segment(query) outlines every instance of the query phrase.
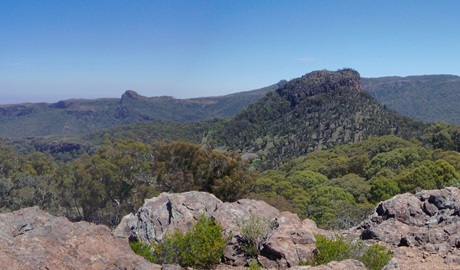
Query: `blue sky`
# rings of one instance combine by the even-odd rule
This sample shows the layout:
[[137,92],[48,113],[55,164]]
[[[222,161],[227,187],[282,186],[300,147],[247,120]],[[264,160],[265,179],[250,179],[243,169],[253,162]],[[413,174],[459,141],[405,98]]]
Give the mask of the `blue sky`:
[[460,75],[460,1],[313,1],[227,0],[205,1],[168,1],[66,0],[57,1],[41,0],[0,0],[0,104],[26,102],[56,102],[63,99],[82,98],[120,97],[125,90],[132,89],[147,97],[166,95],[182,98],[221,95],[264,87],[284,79],[288,80],[318,69],[335,70],[346,67],[354,68],[364,77],[397,76],[432,74],[449,74]]

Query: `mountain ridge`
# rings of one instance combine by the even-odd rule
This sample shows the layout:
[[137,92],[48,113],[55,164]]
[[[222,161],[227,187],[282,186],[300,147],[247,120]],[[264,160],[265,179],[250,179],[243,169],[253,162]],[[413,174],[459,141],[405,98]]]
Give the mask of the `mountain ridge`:
[[456,105],[460,102],[460,76],[444,74],[442,75],[429,75],[400,77],[394,76],[390,77],[372,78],[362,78],[363,89],[373,96],[377,101],[402,114],[409,117],[426,122],[442,122],[451,124],[460,125],[460,107]]
[[[88,99],[74,98],[51,103],[32,103],[8,104],[0,105],[0,137],[25,137],[36,136],[85,134],[95,131],[129,124],[156,121],[170,121],[182,123],[200,121],[216,117],[221,118],[231,117],[247,106],[263,98],[268,93],[283,87],[288,83],[284,79],[276,84],[263,88],[220,96],[185,99],[178,99],[168,96],[146,97],[133,90],[128,90],[123,93],[120,98],[108,98]],[[453,124],[460,124],[460,107],[456,105],[460,102],[460,76],[448,75],[427,75],[400,77],[392,76],[376,78],[361,78],[361,92],[367,92],[383,105],[407,117],[426,122],[441,122]],[[298,83],[308,84],[308,80],[296,78]],[[326,73],[324,70],[312,72],[316,74]],[[292,101],[296,98],[291,97]]]
[[278,86],[275,84],[264,88],[221,96],[186,99],[176,99],[168,96],[152,97],[145,97],[132,90],[125,91],[119,99],[113,98],[85,99],[74,99],[62,100],[55,103],[28,103],[0,105],[0,137],[16,137],[83,134],[98,130],[123,125],[151,121],[163,121],[186,122],[200,121],[211,118],[223,118],[231,116],[249,104],[261,98],[267,92],[275,90]]

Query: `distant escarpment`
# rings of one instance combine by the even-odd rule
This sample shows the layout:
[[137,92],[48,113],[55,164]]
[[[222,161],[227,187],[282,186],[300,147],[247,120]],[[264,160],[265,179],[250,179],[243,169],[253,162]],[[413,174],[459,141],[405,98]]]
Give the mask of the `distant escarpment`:
[[271,86],[255,90],[222,96],[187,99],[178,99],[166,96],[158,97],[145,97],[132,90],[126,91],[119,99],[113,98],[91,99],[73,99],[60,101],[52,104],[46,103],[33,103],[6,105],[0,105],[0,137],[23,137],[57,135],[77,135],[89,133],[95,131],[129,124],[156,121],[192,122],[215,118],[223,118],[232,116],[246,106],[260,99],[268,92],[278,88],[278,83]]
[[362,141],[372,136],[379,136],[393,134],[405,138],[417,137],[421,132],[424,126],[385,108],[374,100],[370,95],[360,90],[360,74],[353,69],[344,69],[336,72],[328,71],[317,71],[280,85],[276,91],[268,93],[264,98],[244,109],[213,135],[218,145],[223,145],[235,150],[257,154],[259,165],[263,168],[272,168],[293,157],[299,156],[317,150],[326,149],[339,144]]

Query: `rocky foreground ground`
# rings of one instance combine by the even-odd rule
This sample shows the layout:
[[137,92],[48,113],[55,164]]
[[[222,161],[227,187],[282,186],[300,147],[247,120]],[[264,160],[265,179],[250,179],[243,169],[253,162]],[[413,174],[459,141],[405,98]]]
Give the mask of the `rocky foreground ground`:
[[222,226],[226,233],[233,235],[227,246],[222,264],[217,269],[243,268],[248,259],[240,250],[240,229],[239,222],[250,216],[256,216],[273,221],[276,225],[257,260],[264,268],[281,269],[366,269],[362,263],[352,260],[347,260],[316,267],[298,265],[315,251],[315,234],[319,233],[330,236],[336,233],[356,238],[361,238],[368,243],[380,243],[393,249],[394,257],[384,269],[460,269],[460,190],[453,187],[439,190],[422,191],[416,194],[402,194],[379,204],[372,215],[358,226],[349,230],[338,232],[325,231],[317,228],[315,223],[309,219],[301,220],[297,215],[287,212],[281,212],[261,201],[243,199],[233,203],[223,203],[211,194],[200,192],[189,192],[177,194],[164,193],[157,197],[147,200],[137,213],[126,216],[115,230],[111,231],[105,226],[82,222],[73,223],[62,217],[55,217],[35,207],[22,209],[16,212],[0,214],[0,265],[6,269],[173,269],[177,266],[166,265],[162,266],[149,263],[143,258],[134,254],[128,245],[128,239],[134,237],[145,241],[160,240],[166,234],[177,229],[186,230],[202,212],[214,217]]

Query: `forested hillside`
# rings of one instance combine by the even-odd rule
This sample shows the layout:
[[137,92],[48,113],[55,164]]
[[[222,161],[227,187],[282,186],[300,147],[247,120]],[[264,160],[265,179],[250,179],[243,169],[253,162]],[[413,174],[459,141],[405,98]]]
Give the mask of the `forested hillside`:
[[419,188],[432,189],[448,186],[460,186],[460,153],[449,149],[432,149],[415,140],[408,141],[390,135],[334,147],[329,150],[320,150],[283,162],[276,170],[252,170],[250,162],[237,152],[224,152],[198,144],[183,142],[145,144],[131,139],[113,139],[107,135],[102,146],[93,153],[83,153],[74,159],[65,161],[55,159],[50,155],[35,151],[20,153],[16,147],[3,145],[0,149],[0,199],[2,211],[10,211],[29,206],[38,205],[43,209],[52,213],[66,216],[72,220],[83,220],[115,226],[123,215],[135,211],[141,206],[144,200],[162,192],[180,192],[194,190],[211,192],[224,201],[234,201],[241,198],[254,198],[261,199],[282,210],[287,210],[315,220],[320,226],[328,228],[341,228],[353,225],[364,219],[376,203],[399,193],[412,192]]
[[35,151],[22,155],[14,146],[0,146],[0,199],[2,211],[16,210],[24,207],[36,205],[52,213],[64,215],[73,220],[81,219],[113,226],[118,224],[122,216],[140,207],[145,199],[161,192],[178,192],[196,190],[211,192],[223,200],[233,201],[248,193],[257,173],[249,170],[249,164],[241,158],[241,155],[233,152],[221,152],[195,144],[184,142],[163,143],[159,142],[149,145],[133,140],[113,140],[107,136],[102,146],[92,154],[83,153],[77,158],[67,162],[58,161],[50,155]]
[[460,103],[460,77],[452,75],[427,75],[423,76],[395,77],[369,78],[362,78],[362,89],[369,93],[379,102],[403,115],[426,122],[441,122],[460,125],[460,106],[457,105]]
[[283,161],[318,150],[331,148],[336,145],[362,141],[373,136],[379,136],[393,134],[406,138],[418,137],[426,126],[389,110],[375,101],[369,94],[361,91],[359,73],[351,69],[344,69],[336,72],[324,71],[313,72],[284,84],[274,92],[270,92],[264,98],[238,113],[234,118],[230,119],[219,129],[213,134],[216,141],[216,146],[225,146],[230,149],[258,154],[256,162],[264,168],[270,168],[277,167]]

